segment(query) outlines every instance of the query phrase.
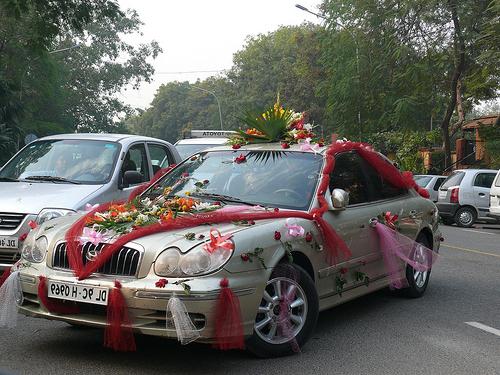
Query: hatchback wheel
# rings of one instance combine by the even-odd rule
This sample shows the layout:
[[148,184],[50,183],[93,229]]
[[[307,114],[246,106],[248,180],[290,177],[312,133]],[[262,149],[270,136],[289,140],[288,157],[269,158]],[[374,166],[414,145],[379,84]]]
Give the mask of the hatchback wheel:
[[[416,270],[410,265],[406,265],[406,277],[409,287],[403,290],[408,297],[416,298],[421,297],[425,292],[430,278],[432,259],[430,259],[427,251],[420,246],[416,246],[410,256],[412,260],[421,264],[429,265],[429,269],[426,271],[420,271]],[[425,235],[421,234],[417,237],[416,242],[424,246],[429,249],[432,247]]]
[[463,207],[458,210],[457,211],[455,215],[455,221],[458,226],[467,228],[472,226],[475,222],[477,218],[477,217],[476,213],[474,209],[470,207]]
[[255,321],[253,334],[247,342],[247,348],[256,355],[262,357],[274,357],[286,355],[296,352],[307,342],[315,328],[318,316],[319,306],[318,297],[314,283],[308,273],[296,264],[280,264],[273,272],[270,279],[267,283],[262,300],[258,309]]

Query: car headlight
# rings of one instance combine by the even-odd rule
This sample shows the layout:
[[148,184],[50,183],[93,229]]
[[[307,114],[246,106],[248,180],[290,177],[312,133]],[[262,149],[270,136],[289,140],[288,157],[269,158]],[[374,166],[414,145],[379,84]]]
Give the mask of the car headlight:
[[36,219],[37,224],[41,224],[46,221],[70,214],[75,213],[75,211],[66,209],[56,209],[48,208],[50,209],[45,209],[41,210]]
[[198,246],[183,255],[178,248],[174,247],[166,248],[157,258],[154,264],[154,270],[157,275],[162,276],[174,277],[195,276],[201,276],[215,271],[221,268],[230,258],[233,252],[226,249],[220,248],[212,253],[207,252],[202,246]]
[[44,259],[46,255],[48,247],[48,242],[45,236],[38,237],[35,241],[35,236],[33,235],[27,237],[23,245],[21,253],[23,259],[31,263],[41,263]]

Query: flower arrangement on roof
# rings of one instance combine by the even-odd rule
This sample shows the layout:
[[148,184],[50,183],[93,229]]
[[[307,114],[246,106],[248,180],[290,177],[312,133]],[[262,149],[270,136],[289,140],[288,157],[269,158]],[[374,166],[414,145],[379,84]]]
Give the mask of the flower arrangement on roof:
[[[237,130],[237,134],[229,139],[228,143],[234,146],[232,148],[238,148],[242,145],[252,143],[257,143],[280,142],[288,147],[287,145],[306,142],[309,143],[317,138],[313,131],[313,125],[307,122],[307,112],[296,112],[281,105],[278,94],[276,102],[273,106],[269,107],[263,111],[247,111],[243,117],[239,118],[248,128]],[[323,143],[319,139],[316,143]]]

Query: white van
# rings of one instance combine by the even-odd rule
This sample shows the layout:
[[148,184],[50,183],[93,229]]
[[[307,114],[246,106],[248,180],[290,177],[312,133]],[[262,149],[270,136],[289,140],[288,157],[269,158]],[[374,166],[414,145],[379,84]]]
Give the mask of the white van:
[[494,181],[490,189],[490,205],[489,212],[488,216],[489,216],[496,219],[500,222],[500,171],[499,171],[496,176]]
[[0,273],[3,268],[10,267],[19,259],[20,237],[29,231],[31,221],[38,224],[51,219],[84,210],[87,203],[93,204],[128,198],[132,190],[140,184],[150,180],[156,171],[169,165],[178,163],[181,157],[171,143],[158,139],[133,135],[107,134],[64,134],[41,138],[27,145],[9,160],[0,170]]
[[196,153],[208,148],[227,144],[228,138],[236,133],[235,131],[213,130],[192,130],[190,134],[190,138],[181,139],[174,144],[181,157],[182,160]]

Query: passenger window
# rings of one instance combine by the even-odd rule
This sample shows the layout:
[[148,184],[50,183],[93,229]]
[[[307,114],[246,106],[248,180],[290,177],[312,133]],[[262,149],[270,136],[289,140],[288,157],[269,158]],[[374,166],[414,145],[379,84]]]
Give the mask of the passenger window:
[[349,205],[364,203],[369,201],[369,191],[364,173],[363,172],[363,160],[356,152],[346,152],[340,154],[335,157],[335,166],[333,171],[330,176],[330,190],[332,191],[336,188],[342,189],[349,193]]
[[491,188],[494,179],[496,175],[497,174],[491,173],[480,173],[476,175],[474,182],[474,186],[487,188]]
[[171,159],[169,150],[164,146],[157,144],[148,143],[148,147],[153,171],[153,174],[156,174],[160,169],[168,167],[171,163]]
[[130,170],[134,170],[141,173],[143,177],[143,181],[149,181],[149,171],[146,152],[144,144],[138,144],[132,146],[126,154],[124,158],[121,171],[123,176],[123,173]]
[[433,188],[434,191],[438,191],[440,186],[444,182],[445,178],[443,177],[444,178],[439,178],[437,179],[435,184]]

